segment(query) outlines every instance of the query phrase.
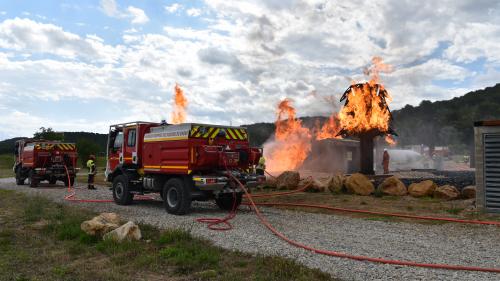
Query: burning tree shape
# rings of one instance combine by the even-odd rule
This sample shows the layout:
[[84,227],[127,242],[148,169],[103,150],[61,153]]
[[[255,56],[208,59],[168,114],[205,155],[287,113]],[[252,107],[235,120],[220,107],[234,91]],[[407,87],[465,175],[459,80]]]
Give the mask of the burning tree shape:
[[382,85],[368,82],[366,83],[360,83],[351,85],[344,93],[341,98],[340,102],[346,101],[339,114],[340,128],[338,135],[347,136],[354,136],[359,137],[363,135],[369,135],[373,137],[380,135],[397,135],[390,126],[392,119],[392,115],[388,106],[387,100],[390,99],[390,95]]

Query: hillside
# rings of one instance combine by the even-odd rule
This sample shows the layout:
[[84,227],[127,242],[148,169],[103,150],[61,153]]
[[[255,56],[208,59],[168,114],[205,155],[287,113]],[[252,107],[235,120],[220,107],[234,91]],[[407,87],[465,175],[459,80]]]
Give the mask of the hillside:
[[435,146],[444,145],[448,146],[454,151],[459,153],[464,152],[472,147],[474,141],[473,136],[473,121],[492,119],[500,119],[500,84],[468,93],[463,96],[444,101],[431,102],[425,100],[415,107],[408,105],[401,109],[393,112],[394,122],[394,127],[399,135],[398,141],[400,145],[417,144],[425,144],[431,147]]

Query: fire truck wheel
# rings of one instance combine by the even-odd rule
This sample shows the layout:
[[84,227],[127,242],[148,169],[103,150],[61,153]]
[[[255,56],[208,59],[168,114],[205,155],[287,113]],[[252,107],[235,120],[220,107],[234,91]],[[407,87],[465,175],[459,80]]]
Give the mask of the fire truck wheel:
[[54,177],[50,177],[49,180],[49,184],[53,185],[54,184],[56,183],[57,179]]
[[16,169],[16,184],[19,185],[24,185],[24,183],[25,179],[23,177],[22,179],[21,173],[21,169],[20,167]]
[[232,210],[234,205],[235,210],[241,204],[242,200],[242,193],[236,193],[234,198],[232,193],[225,193],[216,198],[215,201],[218,207],[223,210],[228,210],[228,211]]
[[119,205],[129,205],[132,203],[133,199],[133,195],[134,194],[130,193],[129,186],[128,178],[124,175],[118,175],[113,181],[113,198],[115,202]]
[[166,211],[171,214],[180,215],[186,214],[189,210],[191,205],[191,196],[189,186],[185,185],[182,179],[176,178],[172,178],[166,182],[163,188],[163,200]]
[[30,170],[28,178],[29,184],[30,187],[35,188],[38,186],[38,179],[35,177],[34,172],[33,170]]

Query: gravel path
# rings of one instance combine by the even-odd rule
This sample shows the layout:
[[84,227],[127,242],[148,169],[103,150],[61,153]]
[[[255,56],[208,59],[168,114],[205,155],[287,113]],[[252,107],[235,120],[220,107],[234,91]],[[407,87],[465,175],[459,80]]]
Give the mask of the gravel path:
[[[493,226],[480,226],[457,224],[428,225],[397,222],[372,221],[336,215],[315,214],[293,211],[284,211],[271,208],[263,208],[263,212],[274,226],[291,238],[303,243],[324,249],[341,251],[353,254],[394,259],[400,259],[428,263],[441,263],[500,268],[500,228]],[[242,207],[233,222],[234,230],[225,232],[209,231],[204,224],[196,223],[195,219],[202,216],[219,217],[225,215],[211,202],[194,202],[191,214],[184,216],[175,216],[166,214],[160,201],[154,202],[137,202],[130,206],[119,206],[112,203],[67,203],[90,208],[96,211],[118,212],[124,218],[157,226],[161,228],[182,227],[196,236],[207,238],[223,248],[256,254],[276,255],[292,258],[312,268],[318,268],[342,280],[500,280],[500,274],[429,269],[378,264],[324,256],[293,247],[270,233],[246,207]],[[15,186],[13,179],[1,179],[0,188],[16,190],[31,194],[39,194],[58,202],[64,202],[63,197],[67,191],[61,187],[44,186],[34,189],[24,186]],[[111,199],[111,192],[102,186],[98,191],[90,191],[83,188],[77,188],[77,197],[82,198]]]

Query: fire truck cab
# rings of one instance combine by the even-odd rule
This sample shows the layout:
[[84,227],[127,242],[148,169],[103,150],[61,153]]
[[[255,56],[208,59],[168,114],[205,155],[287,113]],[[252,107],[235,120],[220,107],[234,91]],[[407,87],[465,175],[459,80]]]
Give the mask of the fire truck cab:
[[249,189],[265,181],[265,177],[256,175],[253,168],[257,163],[262,154],[262,149],[250,147],[246,128],[240,127],[192,123],[172,124],[136,121],[128,123],[112,125],[109,130],[107,152],[106,179],[113,184],[113,198],[116,203],[122,205],[132,204],[135,194],[159,193],[162,198],[167,212],[180,215],[189,212],[192,200],[202,201],[214,199],[216,203],[221,209],[228,210],[238,206],[241,202],[243,191],[234,180],[235,177]]

